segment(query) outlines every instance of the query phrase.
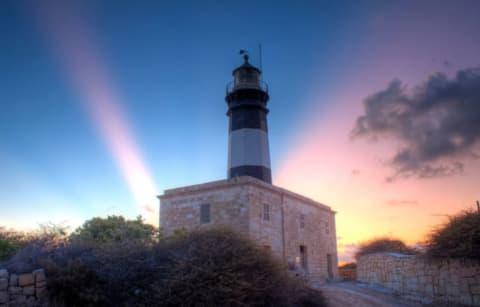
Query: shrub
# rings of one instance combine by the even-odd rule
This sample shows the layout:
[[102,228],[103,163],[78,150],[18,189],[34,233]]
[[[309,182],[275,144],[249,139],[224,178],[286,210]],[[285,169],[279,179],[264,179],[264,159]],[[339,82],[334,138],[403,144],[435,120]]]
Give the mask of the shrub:
[[91,240],[104,243],[110,241],[137,240],[152,240],[157,238],[159,233],[157,229],[153,225],[145,224],[141,216],[139,216],[134,220],[127,220],[122,216],[117,216],[113,215],[106,218],[97,217],[86,221],[83,225],[75,230],[70,237],[71,240]]
[[0,228],[0,247],[4,241],[3,250],[5,257],[0,257],[0,267],[19,273],[31,271],[40,267],[38,260],[42,258],[44,254],[59,244],[64,244],[66,237],[66,227],[50,223],[39,225],[38,230],[31,232],[20,232],[12,230],[8,231]]
[[168,306],[177,306],[182,305],[191,306],[200,304],[207,306],[323,306],[323,299],[319,293],[306,287],[297,280],[290,277],[284,267],[271,256],[270,252],[257,246],[251,241],[234,232],[224,229],[217,229],[209,231],[189,233],[184,239],[167,243],[167,249],[172,251],[173,266],[171,276],[175,276],[157,289],[160,299]]
[[347,263],[342,264],[344,265],[339,266],[339,269],[355,269],[357,268],[357,264],[354,262],[349,262]]
[[433,258],[459,258],[480,260],[480,213],[472,210],[468,210],[460,213],[449,218],[447,222],[433,230],[429,236],[426,243],[426,254]]
[[4,261],[10,258],[24,245],[25,241],[25,236],[23,233],[11,230],[7,230],[3,228],[0,228],[0,261]]
[[365,242],[361,243],[356,252],[355,257],[359,257],[360,256],[374,253],[385,252],[393,252],[405,254],[416,254],[415,250],[409,247],[402,241],[398,239],[386,238],[378,238]]
[[232,231],[225,229],[211,229],[174,236],[158,242],[148,242],[141,240],[115,240],[102,243],[92,240],[64,240],[61,244],[37,246],[34,259],[46,270],[50,304],[57,306],[252,306],[324,306],[323,299],[320,293],[307,287],[298,280],[290,277],[284,267],[271,256],[268,251],[258,247],[251,241]]

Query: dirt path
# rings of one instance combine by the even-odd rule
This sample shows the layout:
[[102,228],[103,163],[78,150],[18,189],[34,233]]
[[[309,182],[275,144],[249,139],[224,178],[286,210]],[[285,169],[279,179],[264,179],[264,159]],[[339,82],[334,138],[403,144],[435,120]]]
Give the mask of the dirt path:
[[330,307],[419,307],[424,305],[418,303],[402,300],[389,293],[377,291],[368,288],[362,287],[357,284],[350,282],[338,282],[336,283],[317,284],[312,286],[322,291]]

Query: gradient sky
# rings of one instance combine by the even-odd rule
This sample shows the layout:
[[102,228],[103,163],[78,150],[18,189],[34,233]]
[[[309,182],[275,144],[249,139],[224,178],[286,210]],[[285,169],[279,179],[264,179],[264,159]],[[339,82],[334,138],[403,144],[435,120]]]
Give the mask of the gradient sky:
[[[327,204],[337,211],[337,230],[340,260],[348,260],[357,243],[374,236],[388,235],[402,238],[409,243],[421,241],[431,228],[444,220],[445,216],[471,206],[480,195],[480,160],[473,155],[457,155],[464,165],[463,172],[434,178],[402,177],[390,183],[385,180],[394,173],[390,160],[402,143],[402,139],[381,136],[375,141],[360,137],[351,137],[357,118],[365,114],[363,100],[385,89],[393,79],[400,79],[408,92],[438,71],[453,79],[458,71],[480,65],[480,1],[185,1],[27,1],[5,0],[0,3],[0,226],[30,229],[48,221],[76,226],[88,218],[116,213],[131,217],[141,214],[154,224],[158,219],[158,204],[156,198],[164,189],[225,178],[227,161],[227,127],[225,86],[231,79],[231,71],[240,64],[239,49],[249,49],[253,64],[259,64],[258,43],[262,43],[264,79],[270,87],[269,132],[274,183]],[[478,137],[469,150],[478,150]]]

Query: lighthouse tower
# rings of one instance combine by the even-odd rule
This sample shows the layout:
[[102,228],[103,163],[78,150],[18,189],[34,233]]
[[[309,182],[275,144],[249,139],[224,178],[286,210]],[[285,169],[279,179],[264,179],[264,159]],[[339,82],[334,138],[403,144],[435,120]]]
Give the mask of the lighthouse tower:
[[268,111],[267,107],[267,103],[269,99],[267,84],[260,80],[261,71],[256,67],[252,65],[248,62],[249,58],[245,53],[243,64],[235,69],[232,73],[234,80],[227,85],[226,95],[225,99],[228,105],[229,129],[228,156],[228,179],[239,176],[249,176],[254,177],[272,184],[271,174],[268,137],[267,118]]

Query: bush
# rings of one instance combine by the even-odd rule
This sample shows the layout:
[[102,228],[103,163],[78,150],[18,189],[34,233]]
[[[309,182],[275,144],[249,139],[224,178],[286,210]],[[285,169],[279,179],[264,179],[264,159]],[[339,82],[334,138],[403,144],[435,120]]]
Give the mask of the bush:
[[433,258],[455,258],[480,260],[480,213],[472,210],[467,210],[449,218],[447,222],[432,231],[426,242],[426,254]]
[[357,268],[357,264],[354,262],[347,262],[349,263],[345,263],[337,268],[341,269],[355,269]]
[[0,261],[4,261],[10,259],[25,243],[25,234],[15,231],[9,230],[3,229],[5,228],[0,228]]
[[170,275],[175,277],[156,289],[159,296],[155,301],[162,301],[168,306],[177,306],[182,305],[191,306],[200,304],[206,306],[323,306],[323,299],[319,293],[306,287],[297,280],[290,277],[284,267],[271,256],[270,252],[257,246],[251,241],[235,233],[225,229],[218,229],[209,231],[189,233],[184,239],[171,242],[167,244],[167,249],[172,251],[172,259],[175,264]]
[[38,231],[30,232],[20,232],[12,230],[8,231],[0,228],[0,254],[5,256],[0,258],[0,268],[6,268],[11,271],[19,273],[29,272],[40,267],[38,260],[43,257],[41,256],[59,244],[64,244],[66,237],[66,227],[50,223],[39,225]]
[[310,289],[298,280],[291,277],[282,265],[272,258],[268,251],[258,247],[248,239],[227,229],[213,229],[179,235],[156,242],[146,242],[142,240],[132,240],[110,241],[103,243],[92,240],[66,240],[61,244],[39,247],[35,254],[36,262],[46,269],[50,305],[58,306],[252,306],[325,306],[320,292]]
[[355,255],[356,258],[360,256],[374,253],[385,252],[392,252],[406,254],[414,254],[417,252],[412,248],[408,247],[404,242],[398,239],[386,238],[378,238],[365,242],[361,243]]
[[70,237],[71,240],[85,240],[89,241],[91,240],[104,243],[110,241],[137,240],[145,240],[149,241],[157,238],[159,233],[157,229],[153,225],[145,224],[141,216],[139,216],[134,220],[127,220],[122,216],[117,216],[113,215],[106,218],[97,217],[86,221],[83,225],[75,230]]

